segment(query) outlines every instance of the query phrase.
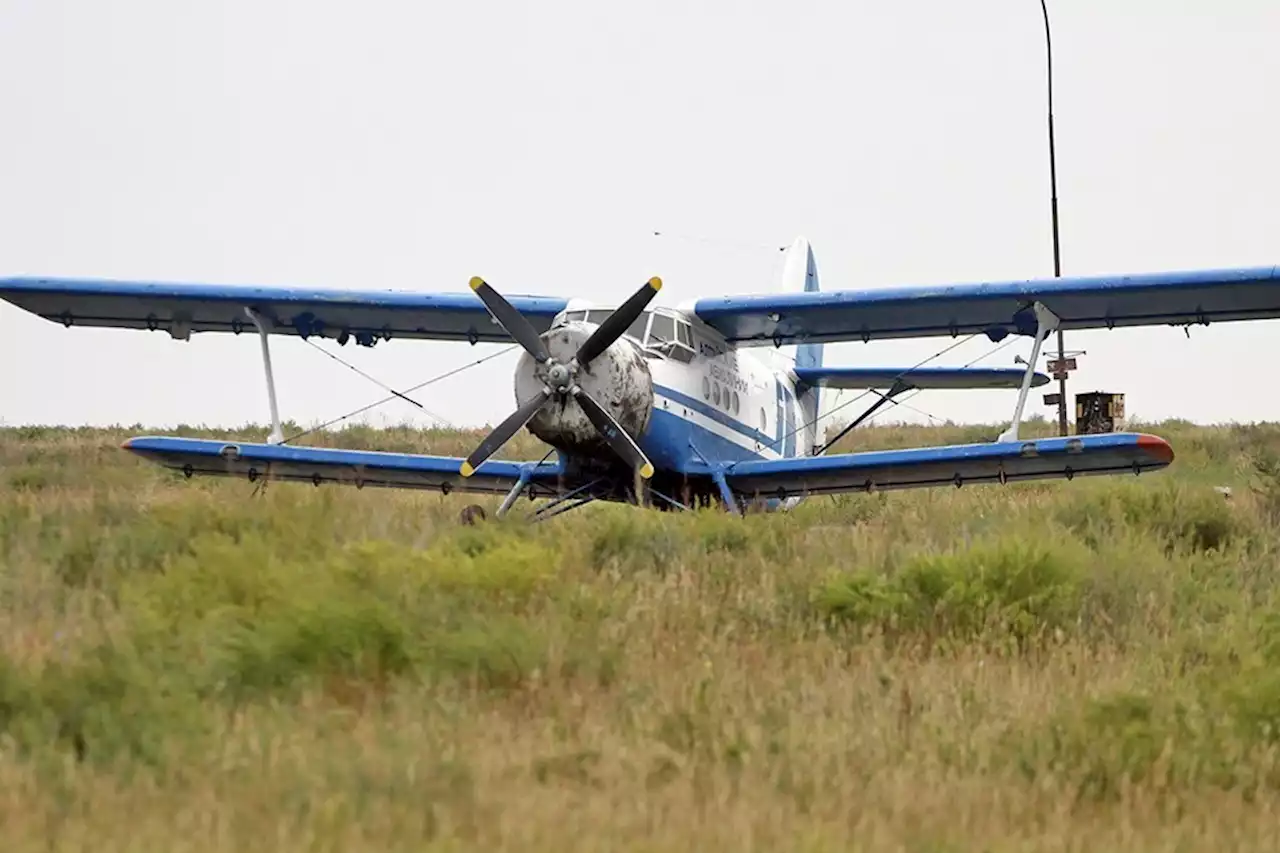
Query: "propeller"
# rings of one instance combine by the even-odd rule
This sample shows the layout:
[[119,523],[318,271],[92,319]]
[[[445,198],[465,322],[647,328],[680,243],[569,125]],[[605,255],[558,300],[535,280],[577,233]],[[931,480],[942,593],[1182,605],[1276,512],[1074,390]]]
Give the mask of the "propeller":
[[462,463],[459,473],[467,478],[533,418],[550,399],[573,397],[612,450],[647,480],[653,475],[653,466],[631,437],[606,408],[587,393],[576,381],[577,374],[608,349],[639,317],[662,286],[660,278],[652,277],[597,327],[567,363],[562,364],[551,357],[537,332],[518,310],[481,278],[473,277],[469,284],[496,320],[538,364],[544,377],[543,388],[496,427]]

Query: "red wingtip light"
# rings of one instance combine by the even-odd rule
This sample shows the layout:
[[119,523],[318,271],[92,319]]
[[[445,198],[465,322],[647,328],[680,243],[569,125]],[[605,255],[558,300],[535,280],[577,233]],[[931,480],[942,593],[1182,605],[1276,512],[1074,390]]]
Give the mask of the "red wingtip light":
[[1174,460],[1174,452],[1172,446],[1164,439],[1154,435],[1140,434],[1137,439],[1137,446],[1154,458],[1167,465]]

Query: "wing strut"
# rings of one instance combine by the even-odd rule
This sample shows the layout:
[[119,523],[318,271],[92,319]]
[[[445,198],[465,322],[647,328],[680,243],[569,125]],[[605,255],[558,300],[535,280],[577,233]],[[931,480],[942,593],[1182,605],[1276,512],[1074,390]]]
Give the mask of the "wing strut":
[[514,504],[528,484],[533,472],[532,465],[522,468],[518,479],[500,505],[496,513],[497,517],[501,517],[505,516]]
[[1037,300],[1032,307],[1036,318],[1037,328],[1032,350],[1024,375],[1011,424],[997,439],[998,442],[1017,441],[1019,428],[1037,362],[1042,345],[1047,336],[1058,328],[1060,322],[1059,317]]
[[812,456],[820,456],[833,446],[842,438],[870,417],[878,410],[893,399],[913,386],[898,377],[887,393],[880,395],[878,400],[860,415],[842,429],[835,437],[821,445],[816,446],[813,450]]
[[267,439],[268,444],[281,444],[284,440],[283,432],[279,413],[269,348],[268,332],[259,314],[251,308],[247,306],[243,309],[259,332],[272,426],[271,432]]

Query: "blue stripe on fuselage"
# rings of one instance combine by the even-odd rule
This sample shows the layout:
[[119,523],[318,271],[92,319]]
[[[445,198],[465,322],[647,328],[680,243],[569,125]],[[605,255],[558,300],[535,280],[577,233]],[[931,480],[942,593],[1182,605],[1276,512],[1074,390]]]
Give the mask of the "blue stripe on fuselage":
[[[654,387],[655,394],[666,397],[711,419],[745,437],[766,447],[775,445],[775,439],[757,430],[709,404],[668,387],[656,385]],[[660,410],[655,407],[655,414]]]
[[684,473],[693,470],[704,473],[707,463],[725,462],[731,463],[749,460],[763,461],[765,457],[749,448],[744,447],[675,413],[658,408],[653,411],[648,429],[640,445],[654,465],[662,469]]

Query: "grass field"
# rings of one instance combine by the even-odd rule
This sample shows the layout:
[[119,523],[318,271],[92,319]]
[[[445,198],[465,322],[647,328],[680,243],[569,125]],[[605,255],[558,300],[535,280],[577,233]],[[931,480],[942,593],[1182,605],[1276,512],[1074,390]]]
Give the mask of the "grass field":
[[[1167,472],[1128,478],[817,499],[788,515],[661,514],[602,505],[529,528],[514,520],[463,528],[455,522],[466,497],[276,484],[255,496],[247,482],[185,480],[117,449],[122,439],[148,430],[0,429],[0,825],[3,850],[598,850],[1139,851],[1280,849],[1280,426],[1206,428],[1171,422],[1143,427],[1171,439],[1179,456]],[[466,454],[478,435],[356,428],[322,437],[325,444]],[[843,450],[992,438],[999,427],[859,429]],[[526,436],[506,453],[536,458],[539,448]]]

